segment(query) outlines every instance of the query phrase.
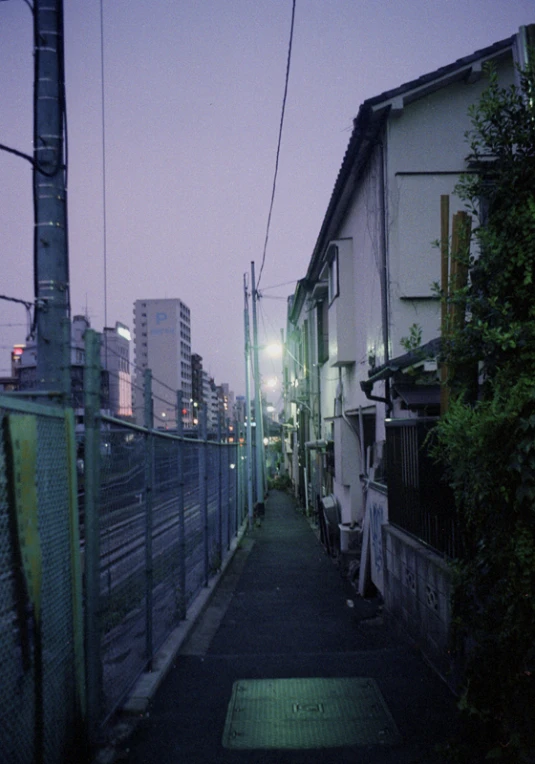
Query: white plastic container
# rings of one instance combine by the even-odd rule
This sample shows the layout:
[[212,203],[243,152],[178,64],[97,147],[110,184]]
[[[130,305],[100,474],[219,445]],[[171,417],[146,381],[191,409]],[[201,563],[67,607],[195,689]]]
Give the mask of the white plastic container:
[[339,523],[340,537],[340,549],[342,553],[352,552],[356,552],[361,549],[362,539],[362,528],[359,526],[349,526],[351,525]]

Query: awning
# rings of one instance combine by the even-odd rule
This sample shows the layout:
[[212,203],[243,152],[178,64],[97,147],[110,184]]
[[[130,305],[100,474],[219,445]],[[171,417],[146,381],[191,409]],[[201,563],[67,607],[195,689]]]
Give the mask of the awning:
[[394,383],[393,387],[394,391],[398,394],[409,408],[424,408],[436,405],[440,405],[440,385],[409,385],[398,383]]

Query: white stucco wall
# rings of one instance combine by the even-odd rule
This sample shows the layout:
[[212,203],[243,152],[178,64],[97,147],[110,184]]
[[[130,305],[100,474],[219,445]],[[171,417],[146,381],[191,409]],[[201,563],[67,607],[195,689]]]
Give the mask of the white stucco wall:
[[[347,418],[347,412],[354,412],[360,407],[370,407],[370,402],[361,389],[360,382],[368,378],[370,358],[374,356],[377,366],[384,361],[382,322],[381,287],[382,258],[381,249],[381,171],[380,152],[377,148],[360,182],[335,240],[340,243],[340,253],[346,251],[350,241],[353,258],[353,268],[346,271],[350,277],[341,278],[338,301],[347,300],[353,311],[353,364],[336,367],[331,365],[337,358],[329,359],[323,376],[331,381],[327,387],[332,399],[341,394],[338,407],[333,406],[336,471],[334,490],[341,507],[342,523],[362,522],[364,509],[362,485],[360,477],[363,466],[359,440],[354,429],[358,427],[355,417]],[[344,311],[334,309],[329,311],[329,334],[340,331],[334,322]],[[384,405],[378,404],[377,422],[384,420]]]
[[[440,249],[433,244],[440,238],[440,195],[450,194],[450,234],[452,213],[464,208],[463,202],[454,195],[454,189],[467,165],[465,159],[470,149],[464,135],[470,127],[469,107],[477,102],[483,90],[488,84],[488,78],[484,76],[476,82],[456,82],[405,106],[399,117],[389,117],[387,128],[387,156],[386,165],[388,226],[387,238],[390,304],[389,329],[392,358],[404,352],[399,339],[408,336],[411,324],[416,323],[422,328],[422,341],[426,342],[440,334],[440,302],[433,298],[433,283],[440,282]],[[502,63],[498,72],[505,85],[513,81],[513,68],[511,63]]]
[[353,303],[355,313],[354,366],[342,368],[342,378],[344,389],[344,408],[349,410],[370,404],[360,387],[360,381],[368,379],[369,361],[373,356],[377,365],[383,363],[385,358],[382,327],[381,286],[382,261],[381,244],[381,173],[380,151],[378,147],[370,160],[366,173],[359,184],[340,230],[338,238],[343,239],[348,238],[352,240],[354,263],[352,283],[344,282],[340,284],[340,291],[353,289],[354,295]]

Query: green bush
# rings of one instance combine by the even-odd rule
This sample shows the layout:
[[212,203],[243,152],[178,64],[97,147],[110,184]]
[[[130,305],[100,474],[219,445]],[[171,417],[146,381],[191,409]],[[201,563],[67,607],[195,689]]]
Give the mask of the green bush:
[[[466,307],[466,326],[446,337],[443,346],[444,359],[454,372],[450,381],[453,403],[434,431],[433,454],[443,463],[455,496],[461,536],[461,554],[455,565],[455,586],[453,602],[453,650],[462,658],[465,668],[460,707],[469,719],[477,754],[514,763],[535,761],[535,294],[535,125],[533,70],[522,74],[520,88],[499,88],[495,73],[490,72],[490,85],[471,113],[470,160],[481,172],[464,179],[457,190],[476,219],[474,233],[479,249],[479,259],[470,258],[470,285],[452,298]],[[479,375],[478,395],[467,380]],[[465,760],[474,761],[473,749]]]
[[268,480],[268,485],[269,489],[286,491],[292,489],[292,482],[290,478],[287,474],[281,474],[283,475],[278,475]]

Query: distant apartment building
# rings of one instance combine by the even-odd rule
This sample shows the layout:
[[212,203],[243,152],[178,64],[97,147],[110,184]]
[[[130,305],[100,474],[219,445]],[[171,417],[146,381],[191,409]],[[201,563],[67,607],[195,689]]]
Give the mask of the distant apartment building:
[[173,429],[177,428],[177,391],[182,390],[182,413],[183,423],[187,427],[192,425],[192,371],[190,310],[180,299],[145,299],[136,301],[134,305],[134,348],[135,380],[133,401],[135,420],[141,425],[144,421],[144,375],[146,368],[152,371],[153,423],[154,428]]
[[217,390],[218,389],[213,378],[208,377],[208,385],[206,395],[207,416],[208,426],[208,431],[213,432],[217,432],[219,419],[219,400]]
[[234,407],[234,419],[240,429],[243,430],[243,425],[247,418],[246,415],[246,401],[245,396],[236,396]]
[[199,418],[199,413],[205,400],[203,388],[203,374],[202,357],[198,354],[191,354],[192,382],[192,411],[193,425],[197,427]]
[[[131,416],[131,385],[129,369],[129,340],[119,336],[116,341],[114,336],[124,325],[117,323],[115,329],[104,329],[109,342],[110,352],[106,355],[104,351],[104,338],[101,339],[101,410],[108,414],[119,417]],[[84,388],[85,366],[85,331],[90,328],[89,319],[83,315],[74,315],[71,326],[70,352],[71,404],[74,410],[77,434],[84,431]],[[17,389],[29,392],[37,387],[37,343],[34,338],[25,345],[16,345],[12,352],[12,367]],[[118,390],[122,390],[122,398]]]
[[131,334],[129,328],[120,322],[116,322],[115,327],[104,327],[101,348],[101,366],[109,372],[109,404],[111,415],[120,418],[132,418],[132,382],[130,366],[130,352]]
[[[203,369],[202,372],[202,399],[207,408],[208,412],[208,416],[210,417],[211,405],[210,406],[212,388],[211,387],[211,381],[209,375],[207,371]],[[210,424],[210,418],[209,421]]]
[[220,390],[220,396],[222,412],[222,425],[227,430],[234,420],[234,392],[230,390],[228,383],[223,383],[219,386]]

